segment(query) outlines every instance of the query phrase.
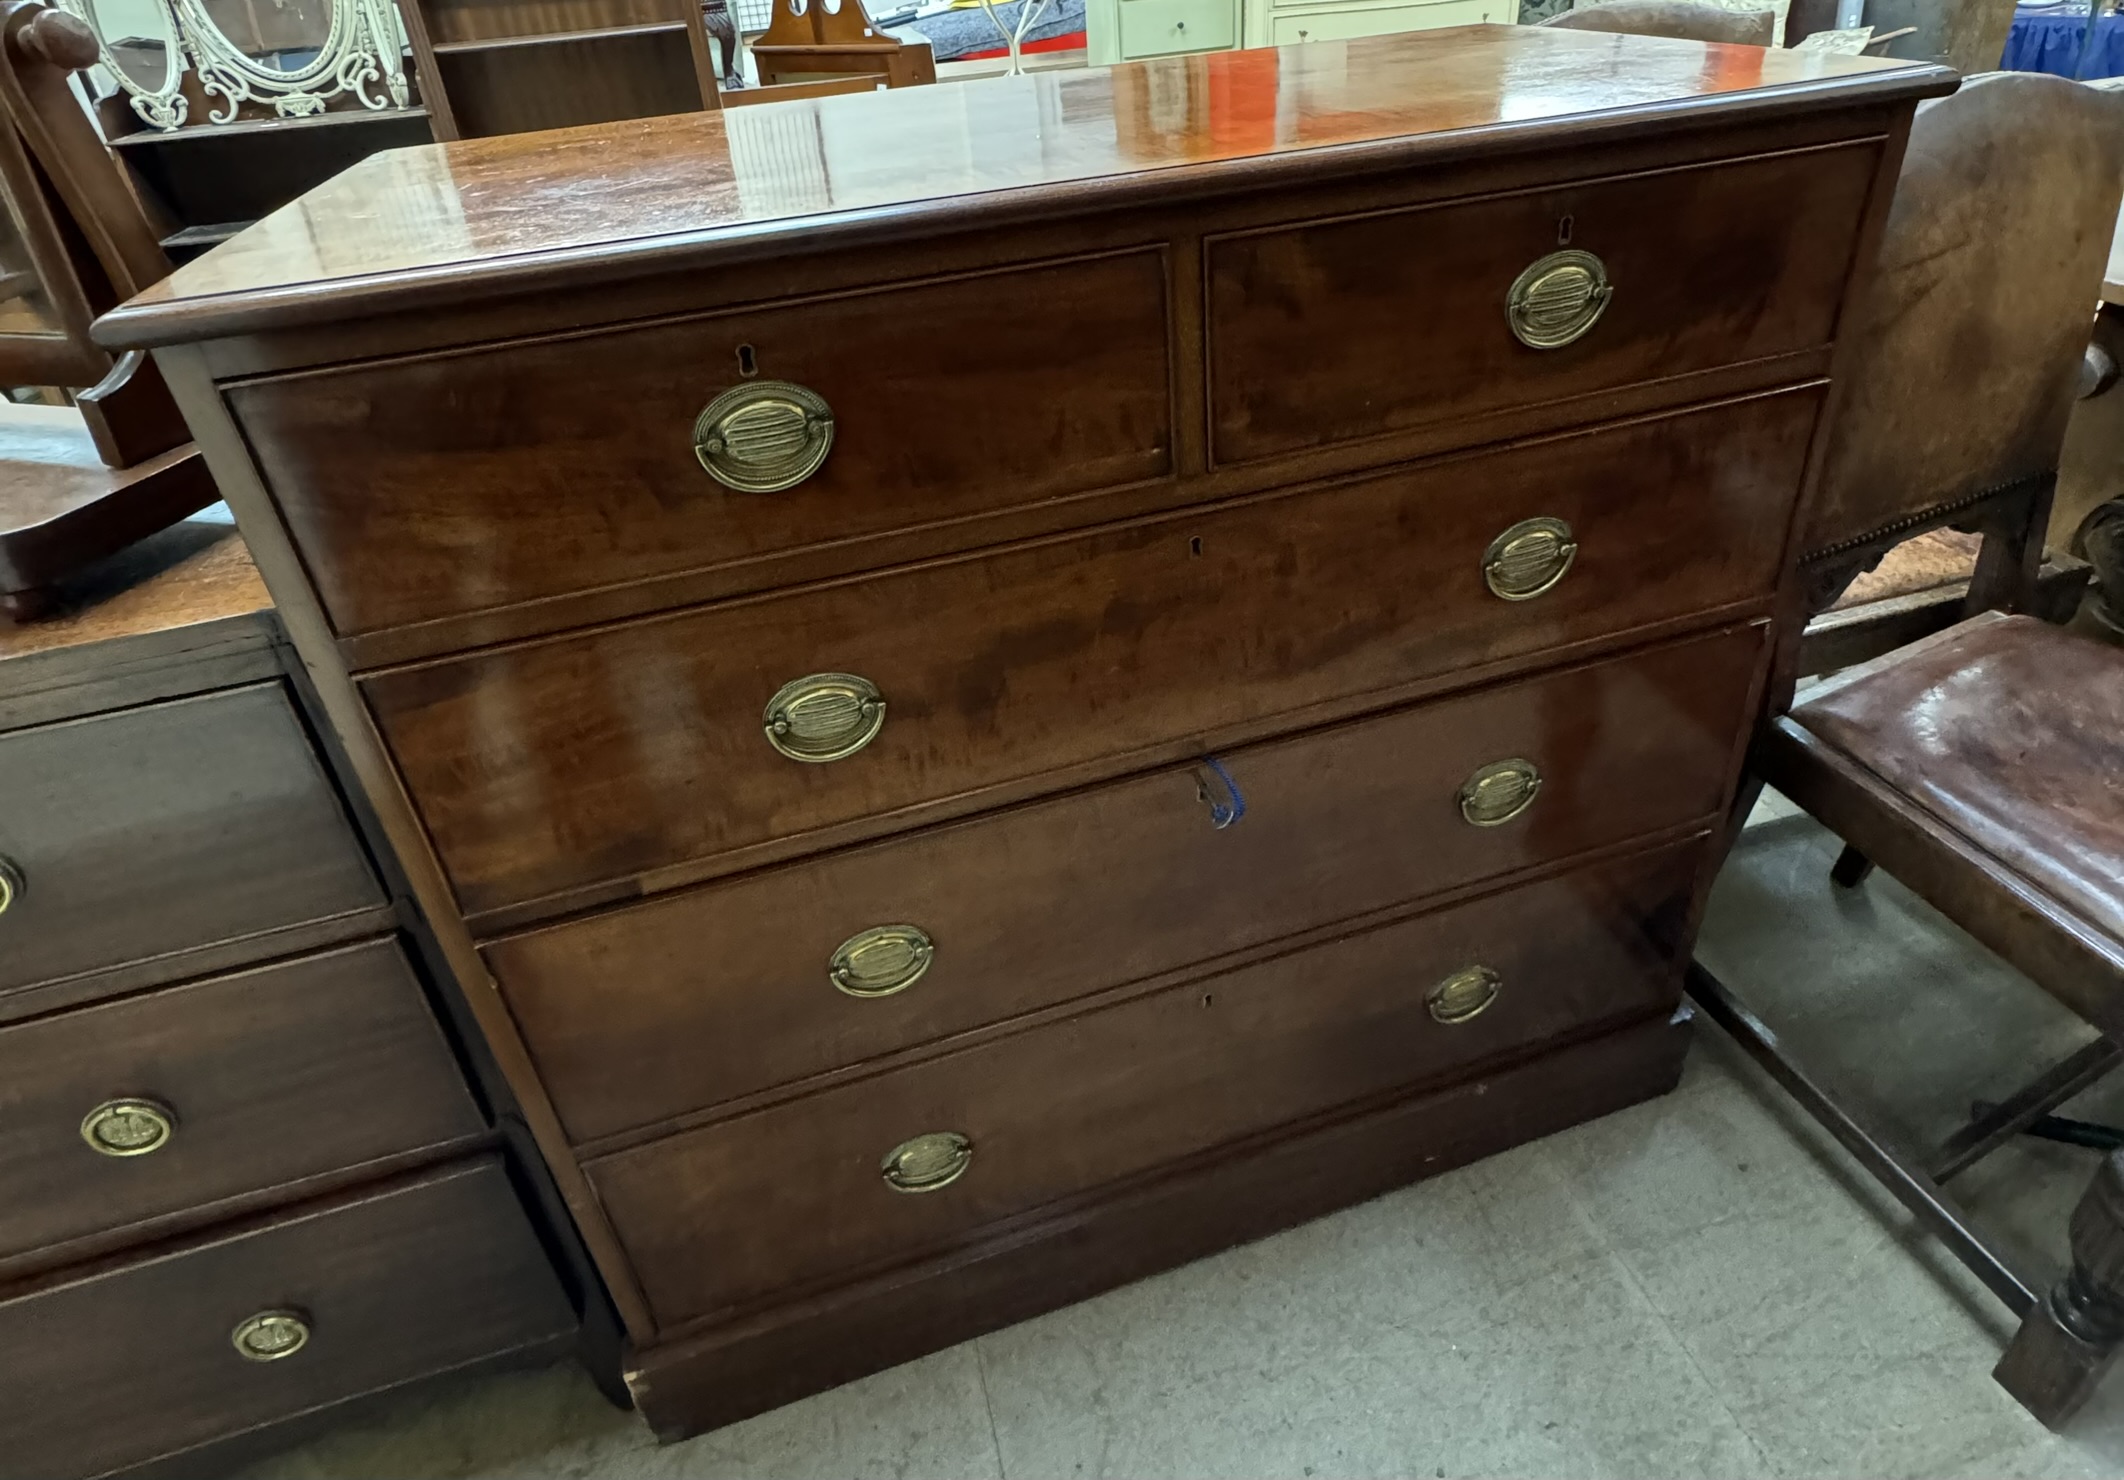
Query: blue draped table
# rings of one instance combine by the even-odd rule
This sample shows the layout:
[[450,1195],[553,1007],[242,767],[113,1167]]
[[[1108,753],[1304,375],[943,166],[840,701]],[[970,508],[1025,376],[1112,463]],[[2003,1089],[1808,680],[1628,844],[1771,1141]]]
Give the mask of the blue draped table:
[[2124,76],[2124,15],[2107,15],[2099,18],[2095,35],[2082,64],[2081,52],[2088,19],[2084,13],[2018,12],[2012,23],[2001,65],[2007,70],[2041,72],[2067,77],[2094,78]]

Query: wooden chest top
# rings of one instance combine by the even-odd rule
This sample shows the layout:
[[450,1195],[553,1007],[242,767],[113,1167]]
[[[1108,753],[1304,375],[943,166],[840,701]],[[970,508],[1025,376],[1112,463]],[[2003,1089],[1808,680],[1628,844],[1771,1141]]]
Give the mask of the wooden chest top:
[[1579,141],[1604,144],[1640,134],[1950,91],[1951,72],[1902,62],[1508,26],[1478,26],[1293,47],[1170,57],[1115,67],[874,93],[389,151],[371,157],[177,272],[98,324],[98,339],[115,346],[147,346],[340,320],[378,312],[744,260],[791,248],[815,250],[1301,181],[1312,184]]

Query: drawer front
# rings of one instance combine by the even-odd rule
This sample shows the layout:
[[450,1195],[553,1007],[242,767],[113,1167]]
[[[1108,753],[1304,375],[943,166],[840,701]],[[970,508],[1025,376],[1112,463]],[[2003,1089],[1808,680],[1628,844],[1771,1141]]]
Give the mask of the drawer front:
[[0,851],[15,883],[0,914],[0,992],[359,910],[383,901],[335,792],[279,684],[263,684],[0,735]]
[[0,1227],[1,1258],[480,1133],[485,1126],[407,962],[396,943],[377,941],[0,1029]]
[[[467,911],[478,912],[705,858],[734,868],[744,848],[862,819],[932,820],[944,806],[970,812],[997,786],[1038,789],[1058,767],[1128,768],[1129,757],[1237,725],[1694,613],[1771,593],[1819,393],[1811,388],[1293,494],[1274,495],[1086,535],[375,675],[363,686]],[[1578,553],[1554,588],[1528,600],[1503,600],[1489,587],[1484,560],[1503,531],[1545,517],[1568,524]],[[775,706],[795,742],[863,733],[882,716],[874,738],[846,759],[810,765],[780,755],[763,728]],[[777,700],[785,685],[818,674],[853,675],[876,686],[885,708],[861,711],[837,680],[796,700]]]
[[[484,1159],[235,1235],[0,1303],[0,1351],[6,1351],[8,1474],[97,1477],[353,1397],[567,1334],[575,1322],[536,1237],[499,1164]],[[294,1347],[294,1325],[280,1319],[250,1338],[255,1347],[292,1346],[274,1360],[249,1359],[236,1347],[235,1333],[256,1315],[292,1313],[308,1337]]]
[[[254,384],[227,393],[338,632],[355,633],[981,516],[1162,476],[1170,470],[1170,404],[1163,252],[1154,250]],[[695,449],[696,420],[721,393],[770,381],[796,383],[819,396],[833,419],[831,447],[815,473],[783,491],[739,491],[712,478]]]
[[1272,19],[1272,43],[1281,46],[1482,23],[1503,12],[1507,0],[1451,0],[1447,3],[1362,9],[1279,9]]
[[[1227,464],[1373,438],[1828,345],[1878,153],[1869,143],[1564,186],[1473,203],[1402,211],[1216,239],[1206,246],[1213,456]],[[1565,244],[1600,258],[1612,296],[1583,336],[1555,348],[1533,348],[1516,337],[1507,308],[1516,278]]]
[[[657,1319],[667,1325],[859,1274],[963,1241],[996,1222],[1276,1127],[1667,1004],[1676,994],[1673,962],[1703,846],[1694,844],[1419,917],[592,1161],[587,1170],[640,1276]],[[920,1137],[950,1137],[970,1142],[971,1156],[954,1182],[911,1194],[886,1182],[890,1154]],[[950,1175],[955,1145],[933,1140],[910,1148],[895,1170],[915,1184]]]
[[1228,0],[1127,0],[1119,6],[1123,58],[1131,59],[1232,47],[1237,41],[1237,7]]
[[[1204,795],[1223,798],[1223,782],[1203,767],[1186,766],[502,939],[484,953],[573,1139],[613,1134],[1478,880],[1706,818],[1719,811],[1765,644],[1755,625],[1309,735],[1236,750],[1221,760],[1248,807],[1237,824],[1216,828]],[[1522,812],[1460,798],[1470,780],[1509,762],[1526,762],[1538,782]]]

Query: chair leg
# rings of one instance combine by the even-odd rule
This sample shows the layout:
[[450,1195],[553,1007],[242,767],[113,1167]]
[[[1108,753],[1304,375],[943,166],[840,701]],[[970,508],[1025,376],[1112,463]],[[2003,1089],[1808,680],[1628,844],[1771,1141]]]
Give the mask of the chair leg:
[[2107,1155],[2070,1219],[2071,1268],[2046,1297],[2031,1308],[1993,1373],[1995,1379],[2046,1426],[2056,1429],[2069,1420],[2094,1391],[2124,1337],[2124,1152]]
[[1874,863],[1853,846],[1846,844],[1832,868],[1831,875],[1832,883],[1847,890],[1861,885],[1874,869]]

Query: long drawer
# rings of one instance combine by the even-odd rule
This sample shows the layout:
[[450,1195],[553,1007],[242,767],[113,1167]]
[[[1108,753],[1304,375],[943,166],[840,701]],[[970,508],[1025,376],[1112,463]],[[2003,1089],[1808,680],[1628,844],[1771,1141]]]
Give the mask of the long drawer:
[[[1879,148],[1870,142],[1576,184],[1469,203],[1394,211],[1216,238],[1205,246],[1212,451],[1218,463],[1239,462],[1597,394],[1625,385],[1822,348],[1830,342]],[[1529,311],[1514,328],[1514,290],[1528,293]],[[1278,18],[1278,41],[1302,19]]]
[[280,685],[267,683],[0,735],[0,996],[28,986],[358,911],[383,900],[330,781]]
[[1674,959],[1704,846],[1698,842],[1556,878],[1366,932],[594,1160],[586,1167],[661,1324],[677,1324],[919,1257],[1003,1220],[1277,1127],[1670,1004],[1677,992]]
[[[1812,387],[1052,541],[375,674],[362,686],[466,911],[475,913],[627,880],[666,866],[727,857],[726,873],[746,848],[868,818],[921,821],[1070,767],[1125,769],[1131,756],[1300,710],[1771,595],[1819,397]],[[845,755],[829,763],[803,763],[779,752]]]
[[501,939],[484,954],[572,1138],[587,1141],[1461,885],[1706,818],[1719,809],[1763,649],[1763,628],[1746,626],[1476,694],[1230,753],[1220,759],[1247,812],[1220,829],[1208,802],[1229,805],[1223,778],[1189,765]]
[[[972,519],[1166,475],[1172,458],[1164,252],[1154,249],[825,299],[316,373],[236,388],[228,396],[337,630],[355,633],[942,522]],[[774,382],[793,382],[816,396],[833,429],[824,463],[796,486],[776,491],[725,487],[696,454],[696,420],[725,392],[774,394]]]
[[485,1126],[405,958],[393,942],[377,941],[0,1029],[0,1259],[478,1134]]
[[244,1232],[0,1301],[0,1353],[4,1353],[6,1474],[43,1477],[91,1477],[176,1454],[222,1437],[487,1357],[561,1338],[574,1326],[574,1317],[502,1168],[481,1159]]

